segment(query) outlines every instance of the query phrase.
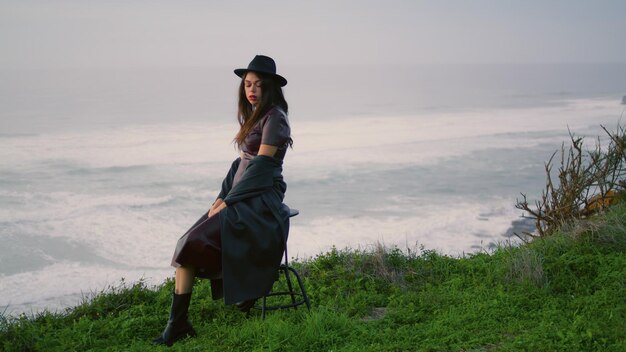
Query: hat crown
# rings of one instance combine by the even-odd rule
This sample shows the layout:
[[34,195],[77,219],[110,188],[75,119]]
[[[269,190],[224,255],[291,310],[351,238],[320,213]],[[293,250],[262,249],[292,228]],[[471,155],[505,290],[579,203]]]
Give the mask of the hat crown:
[[256,55],[253,59],[248,66],[248,70],[253,71],[257,71],[269,73],[276,74],[276,66],[274,61],[272,58],[262,55]]
[[263,55],[256,55],[249,64],[247,68],[234,69],[234,73],[238,76],[243,77],[246,72],[251,71],[269,74],[275,78],[278,82],[281,87],[287,85],[287,80],[281,76],[276,73],[276,66],[275,61],[271,58],[267,56]]

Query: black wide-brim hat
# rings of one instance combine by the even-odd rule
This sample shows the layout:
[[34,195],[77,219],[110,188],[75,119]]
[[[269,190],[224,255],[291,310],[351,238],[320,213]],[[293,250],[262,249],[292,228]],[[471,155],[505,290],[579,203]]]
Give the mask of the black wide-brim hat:
[[252,71],[271,75],[275,78],[281,87],[285,86],[287,84],[287,80],[283,77],[277,74],[276,73],[276,65],[273,59],[267,56],[261,55],[256,55],[246,68],[235,69],[234,72],[236,75],[243,78],[246,72]]

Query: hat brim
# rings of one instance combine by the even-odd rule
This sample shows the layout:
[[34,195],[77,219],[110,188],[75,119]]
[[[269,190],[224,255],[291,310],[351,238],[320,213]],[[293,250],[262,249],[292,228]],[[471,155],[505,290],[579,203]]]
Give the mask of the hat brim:
[[264,74],[273,76],[278,82],[281,87],[283,87],[287,84],[287,80],[283,77],[277,74],[269,72],[251,70],[242,68],[240,69],[235,69],[234,72],[239,77],[243,78],[246,72],[259,72]]

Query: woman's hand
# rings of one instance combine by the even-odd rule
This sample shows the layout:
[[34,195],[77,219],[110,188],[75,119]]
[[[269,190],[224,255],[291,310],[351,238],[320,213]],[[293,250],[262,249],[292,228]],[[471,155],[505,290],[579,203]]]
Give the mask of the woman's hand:
[[209,210],[208,215],[209,218],[218,213],[223,209],[227,207],[226,203],[220,198],[218,198],[213,204]]

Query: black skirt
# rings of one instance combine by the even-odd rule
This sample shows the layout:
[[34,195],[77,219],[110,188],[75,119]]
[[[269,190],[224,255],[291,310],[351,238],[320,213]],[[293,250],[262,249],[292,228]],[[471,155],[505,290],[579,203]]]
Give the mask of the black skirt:
[[212,279],[221,279],[222,275],[222,252],[220,222],[219,213],[209,218],[205,212],[200,218],[178,241],[172,260],[171,265],[175,267],[186,266],[194,267],[196,277]]

